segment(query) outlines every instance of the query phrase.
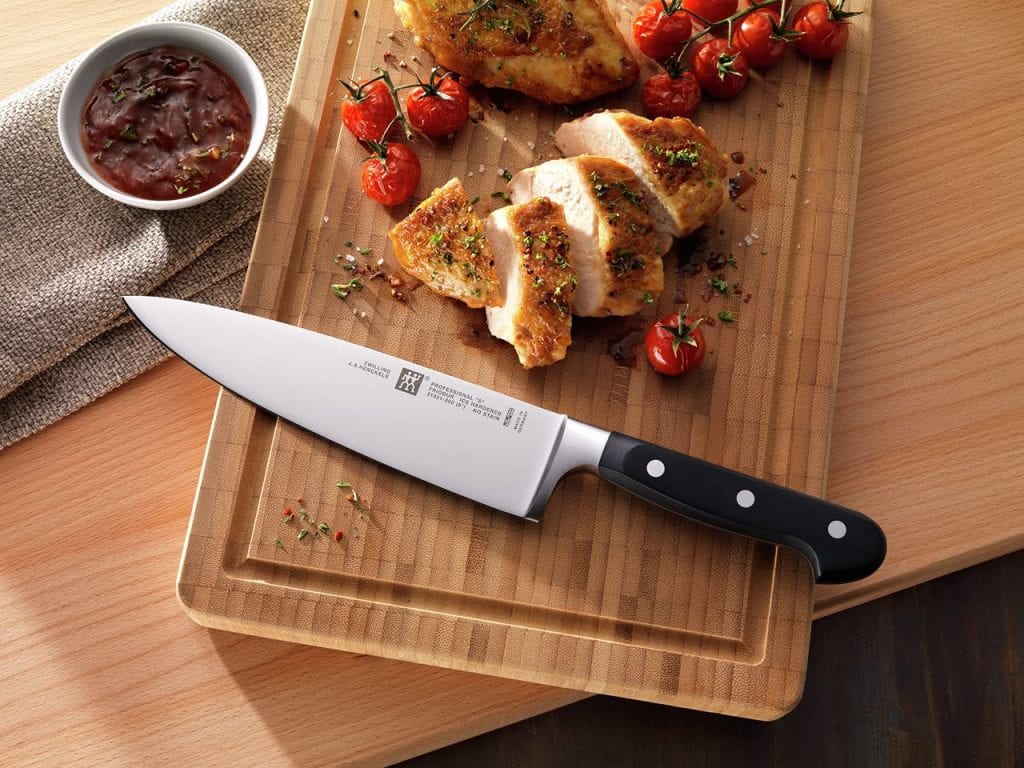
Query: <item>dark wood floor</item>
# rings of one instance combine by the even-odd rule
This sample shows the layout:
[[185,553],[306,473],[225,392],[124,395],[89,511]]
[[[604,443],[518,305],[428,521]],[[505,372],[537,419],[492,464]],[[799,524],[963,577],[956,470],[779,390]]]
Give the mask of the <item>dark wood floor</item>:
[[1023,551],[823,619],[814,624],[807,683],[803,700],[795,711],[775,723],[761,723],[600,696],[470,740],[402,764],[406,768],[514,766],[652,766],[749,767],[758,766],[852,768],[876,766],[1024,767],[1024,555]]

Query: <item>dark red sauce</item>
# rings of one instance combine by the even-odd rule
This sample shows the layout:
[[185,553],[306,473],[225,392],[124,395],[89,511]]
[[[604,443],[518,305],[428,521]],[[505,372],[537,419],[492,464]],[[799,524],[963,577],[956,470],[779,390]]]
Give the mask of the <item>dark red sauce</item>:
[[164,200],[192,196],[215,186],[231,174],[248,150],[252,129],[251,109],[235,82],[221,67],[200,53],[170,46],[140,51],[121,60],[97,82],[83,110],[81,138],[95,170],[109,184],[126,193],[147,199]]

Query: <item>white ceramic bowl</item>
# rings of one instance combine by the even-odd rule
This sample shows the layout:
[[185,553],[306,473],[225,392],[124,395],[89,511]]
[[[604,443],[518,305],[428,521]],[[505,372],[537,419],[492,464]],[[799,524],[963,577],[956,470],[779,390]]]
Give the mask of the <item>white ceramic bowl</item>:
[[[237,182],[256,156],[265,138],[268,120],[268,98],[265,82],[260,71],[246,52],[232,40],[219,32],[196,24],[177,22],[161,22],[136,26],[115,35],[88,52],[75,69],[63,90],[58,109],[58,126],[60,142],[68,160],[82,178],[98,191],[117,201],[136,207],[158,210],[180,209],[197,205],[219,195]],[[127,194],[113,187],[100,177],[92,167],[80,137],[82,115],[86,100],[102,75],[126,55],[149,48],[172,45],[196,51],[208,57],[224,69],[233,79],[248,102],[252,115],[252,133],[248,150],[235,170],[218,185],[195,195],[169,200],[152,200]]]

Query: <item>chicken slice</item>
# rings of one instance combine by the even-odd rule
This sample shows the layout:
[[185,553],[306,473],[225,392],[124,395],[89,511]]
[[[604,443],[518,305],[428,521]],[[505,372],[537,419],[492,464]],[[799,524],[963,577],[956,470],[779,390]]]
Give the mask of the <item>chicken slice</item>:
[[394,8],[404,26],[414,33],[416,44],[427,50],[442,65],[489,86],[514,89],[548,103],[575,103],[629,87],[637,79],[639,65],[601,0],[395,0]]
[[664,279],[661,255],[671,242],[659,239],[647,209],[643,188],[634,172],[618,161],[593,155],[582,155],[574,158],[552,160],[517,173],[508,185],[512,200],[518,204],[543,195],[562,206],[568,229],[573,265],[578,281],[573,303],[575,315],[587,317],[634,314],[653,301],[663,289]]
[[728,194],[726,157],[715,147],[702,128],[683,118],[658,118],[652,121],[625,111],[600,111],[563,124],[555,133],[555,142],[564,155],[587,153],[605,155],[621,161],[636,173],[647,192],[650,211],[657,230],[677,237],[683,236],[713,221]]
[[454,298],[474,308],[497,305],[501,302],[497,275],[492,254],[484,232],[483,223],[475,211],[459,179],[455,178],[434,192],[389,232],[395,254],[402,268],[439,294]]
[[494,254],[502,288],[504,305],[485,309],[489,330],[496,337],[512,344],[522,365],[527,368],[549,365],[564,358],[571,339],[571,321],[576,279],[570,259],[570,240],[561,206],[545,198],[537,198],[521,204],[504,207],[492,213],[486,221],[486,232]]

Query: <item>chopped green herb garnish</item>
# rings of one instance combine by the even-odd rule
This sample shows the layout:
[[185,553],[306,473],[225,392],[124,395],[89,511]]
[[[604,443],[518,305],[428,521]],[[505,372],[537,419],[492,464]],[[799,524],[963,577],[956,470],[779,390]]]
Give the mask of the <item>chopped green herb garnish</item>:
[[511,202],[510,195],[506,192],[502,191],[492,192],[491,197],[495,198],[499,198],[507,202]]
[[122,138],[129,141],[136,141],[138,138],[135,128],[131,123],[127,123],[122,128],[120,132],[121,139]]
[[362,255],[368,255],[372,253],[372,247],[360,247],[356,250]]
[[309,530],[307,529],[303,529],[299,531],[297,535],[297,539],[301,541],[303,539],[309,535]]
[[738,264],[735,258],[732,254],[729,254],[726,259],[726,263],[730,266],[734,268],[738,268]]
[[709,278],[709,283],[713,289],[719,292],[720,294],[725,295],[729,293],[729,284],[719,275]]
[[286,551],[286,549],[283,543],[280,538],[275,538],[274,542],[276,546],[277,547],[281,549]]
[[501,177],[507,181],[511,181],[512,177],[512,173],[508,169],[504,169],[501,174]]
[[736,318],[735,314],[729,310],[720,310],[717,315],[718,319],[723,322],[734,322]]
[[123,100],[126,96],[125,91],[119,87],[114,93],[113,98],[113,103],[118,103]]
[[344,245],[346,248],[350,248],[353,246],[353,242],[349,240],[345,240]]
[[355,277],[346,283],[336,284],[332,285],[331,288],[332,292],[341,299],[346,299],[352,290],[361,291],[364,287],[362,282],[359,277]]
[[645,304],[651,304],[654,302],[654,298],[653,294],[649,292],[645,292],[642,299]]

